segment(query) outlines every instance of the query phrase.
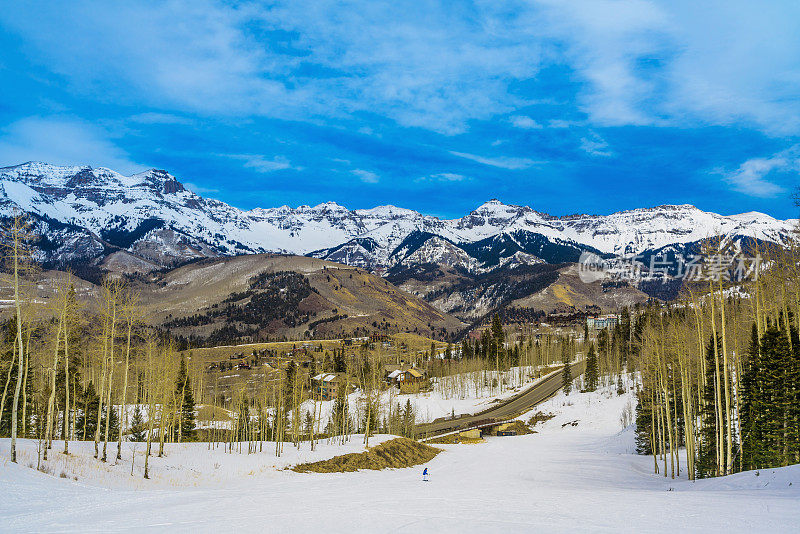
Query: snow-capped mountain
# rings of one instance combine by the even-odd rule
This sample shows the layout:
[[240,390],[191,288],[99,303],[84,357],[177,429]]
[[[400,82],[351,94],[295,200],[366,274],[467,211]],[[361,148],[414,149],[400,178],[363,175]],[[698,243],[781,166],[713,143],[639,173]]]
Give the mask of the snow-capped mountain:
[[550,216],[527,207],[507,205],[492,199],[462,218],[447,220],[392,206],[353,211],[331,201],[315,206],[260,208],[247,211],[193,193],[166,171],[153,169],[129,177],[108,169],[31,162],[0,169],[0,216],[9,217],[16,209],[30,214],[39,237],[37,255],[43,262],[53,265],[82,262],[140,269],[167,267],[194,258],[262,252],[310,255],[382,272],[395,266],[425,263],[441,264],[474,274],[509,265],[576,261],[581,252],[586,250],[605,255],[643,254],[672,245],[688,245],[719,233],[735,238],[749,238],[778,243],[785,242],[797,221],[777,220],[760,212],[726,216],[705,212],[689,205],[655,207],[601,215]]

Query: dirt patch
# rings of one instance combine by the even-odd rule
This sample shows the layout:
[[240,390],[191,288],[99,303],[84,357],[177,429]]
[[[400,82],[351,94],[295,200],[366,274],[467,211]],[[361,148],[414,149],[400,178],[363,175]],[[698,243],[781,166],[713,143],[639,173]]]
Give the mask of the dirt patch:
[[536,424],[540,423],[545,422],[555,417],[555,415],[551,413],[546,413],[539,411],[531,416],[528,421],[528,425],[531,427],[535,427]]
[[457,433],[443,436],[427,440],[427,443],[432,444],[472,444],[485,443],[485,440],[481,438],[468,438],[462,437]]
[[517,420],[512,423],[508,424],[503,430],[506,432],[514,432],[518,435],[525,435],[529,434],[534,433],[528,425],[521,421]]
[[317,462],[301,464],[292,467],[292,471],[303,472],[330,473],[335,472],[352,472],[362,469],[379,470],[387,468],[400,468],[409,467],[425,463],[434,458],[441,450],[407,438],[397,438],[378,445],[362,453],[352,453]]

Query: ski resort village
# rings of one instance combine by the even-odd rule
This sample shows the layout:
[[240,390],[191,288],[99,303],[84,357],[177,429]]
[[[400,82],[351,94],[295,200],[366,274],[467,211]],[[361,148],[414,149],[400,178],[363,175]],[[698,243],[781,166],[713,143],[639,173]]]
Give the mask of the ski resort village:
[[515,533],[800,533],[800,9],[795,1],[703,3],[650,0],[523,0],[518,2],[244,1],[97,2],[14,2],[0,9],[0,433],[0,533],[84,532]]

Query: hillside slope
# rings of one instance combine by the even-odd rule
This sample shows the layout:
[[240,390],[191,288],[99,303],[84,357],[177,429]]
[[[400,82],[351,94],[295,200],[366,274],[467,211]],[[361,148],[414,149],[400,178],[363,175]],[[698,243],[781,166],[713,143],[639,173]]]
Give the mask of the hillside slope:
[[215,336],[217,342],[228,342],[231,335],[256,340],[268,337],[312,335],[316,337],[340,337],[346,335],[363,335],[373,332],[413,332],[438,337],[461,328],[461,322],[384,280],[363,270],[309,257],[259,254],[197,261],[136,283],[144,303],[156,323],[162,324],[177,335],[201,337]]

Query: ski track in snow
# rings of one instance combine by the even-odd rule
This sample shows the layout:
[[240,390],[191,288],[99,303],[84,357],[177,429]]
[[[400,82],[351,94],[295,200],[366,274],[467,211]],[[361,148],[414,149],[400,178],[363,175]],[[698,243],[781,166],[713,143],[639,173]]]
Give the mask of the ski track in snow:
[[[253,456],[218,453],[209,461],[205,444],[167,445],[168,460],[186,484],[162,485],[151,490],[98,487],[125,483],[124,474],[130,472],[130,456],[118,466],[96,471],[98,478],[75,481],[56,478],[8,461],[8,439],[1,441],[0,487],[5,498],[0,499],[0,532],[89,532],[170,530],[180,532],[242,531],[247,532],[530,532],[792,532],[800,522],[800,465],[693,482],[654,475],[652,457],[635,456],[632,427],[621,431],[620,415],[632,401],[632,393],[617,397],[609,388],[593,394],[559,394],[532,411],[554,412],[557,417],[536,426],[537,434],[515,437],[489,438],[485,444],[440,446],[446,450],[427,465],[431,473],[430,483],[421,482],[422,466],[405,469],[336,474],[300,474],[274,468],[243,476],[233,476],[248,465],[277,463],[271,452]],[[192,479],[186,466],[201,470],[211,462],[220,462],[221,480]],[[320,458],[361,449],[356,437],[345,449],[332,446],[318,453]],[[309,458],[310,450],[296,452],[287,444],[287,453],[278,466]],[[156,473],[166,460],[152,459]],[[23,448],[36,446],[33,442],[25,442]]]

